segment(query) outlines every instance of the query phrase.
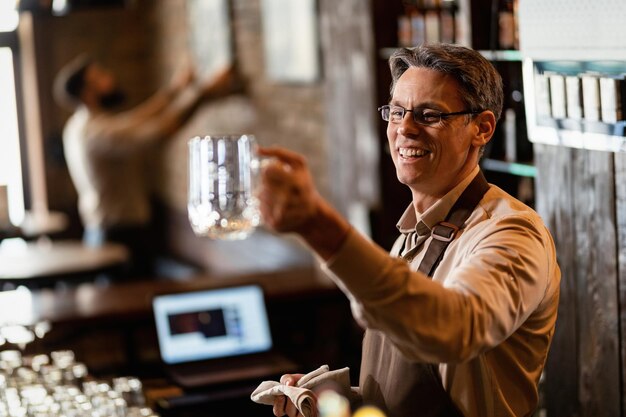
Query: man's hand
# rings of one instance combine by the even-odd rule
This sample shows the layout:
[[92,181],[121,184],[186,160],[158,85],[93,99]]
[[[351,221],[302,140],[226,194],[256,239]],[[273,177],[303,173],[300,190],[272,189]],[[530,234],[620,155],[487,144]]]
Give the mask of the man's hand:
[[301,233],[313,219],[318,208],[320,197],[316,189],[304,157],[296,153],[280,148],[263,148],[258,151],[261,156],[274,158],[263,169],[261,191],[259,195],[264,223],[276,231],[281,232],[292,232]]
[[263,171],[259,195],[260,209],[264,223],[272,229],[279,232],[293,232],[298,234],[324,259],[329,259],[338,249],[345,239],[350,229],[349,223],[321,197],[316,188],[305,158],[301,155],[281,148],[260,148],[259,155],[274,158]]
[[236,91],[241,82],[233,66],[226,66],[215,72],[213,76],[205,80],[200,83],[200,88],[203,92],[204,97],[209,98],[221,97]]
[[184,58],[183,57],[183,61],[170,80],[169,87],[173,92],[177,92],[181,91],[185,88],[190,85],[195,81],[196,77],[196,72],[194,67],[189,57],[188,56]]
[[[280,417],[286,415],[289,417],[303,417],[301,413],[299,413],[293,402],[283,395],[283,396],[277,398],[274,402],[273,408],[273,412],[275,416]],[[303,374],[284,374],[280,379],[280,383],[286,385],[295,386],[300,379],[305,375]]]

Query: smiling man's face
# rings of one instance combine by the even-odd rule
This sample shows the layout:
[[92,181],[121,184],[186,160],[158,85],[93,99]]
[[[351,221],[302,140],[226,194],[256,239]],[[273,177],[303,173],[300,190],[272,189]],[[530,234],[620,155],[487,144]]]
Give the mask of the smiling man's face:
[[[474,168],[478,162],[478,149],[476,145],[479,129],[473,118],[468,124],[468,116],[462,115],[442,119],[440,123],[430,126],[421,125],[413,121],[413,112],[407,112],[400,123],[388,122],[387,132],[392,158],[395,165],[398,180],[412,189],[414,198],[439,199],[466,177]],[[451,77],[431,69],[411,67],[397,80],[390,103],[410,110],[427,108],[445,113],[464,111],[468,110],[461,99],[457,81]]]

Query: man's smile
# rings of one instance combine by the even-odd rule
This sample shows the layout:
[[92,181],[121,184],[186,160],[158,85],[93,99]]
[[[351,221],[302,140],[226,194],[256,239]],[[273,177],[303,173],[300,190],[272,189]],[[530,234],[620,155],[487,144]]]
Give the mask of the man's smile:
[[405,159],[412,158],[420,158],[430,154],[430,151],[426,149],[422,148],[408,147],[399,147],[397,151],[400,157]]

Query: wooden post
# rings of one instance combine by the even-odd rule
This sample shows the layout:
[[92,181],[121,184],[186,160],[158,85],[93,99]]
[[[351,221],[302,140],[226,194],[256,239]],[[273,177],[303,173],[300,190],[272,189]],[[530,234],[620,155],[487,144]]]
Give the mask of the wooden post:
[[615,154],[615,175],[616,211],[618,234],[618,251],[619,291],[621,338],[620,342],[621,350],[621,373],[622,388],[621,392],[622,404],[622,416],[626,417],[626,153]]
[[[623,155],[619,160],[616,171],[613,153],[581,150],[544,145],[535,145],[535,159],[537,167],[537,198],[538,210],[548,225],[555,239],[559,264],[562,270],[561,297],[555,335],[547,365],[545,391],[548,416],[620,416],[623,391],[621,379],[624,371],[620,361],[620,297],[618,293],[618,221],[622,222],[620,244],[624,247],[626,225],[625,214],[616,215],[616,210],[624,212],[626,193],[622,185],[625,175]],[[624,296],[622,291],[621,302],[624,311]],[[624,279],[622,272],[622,289]]]

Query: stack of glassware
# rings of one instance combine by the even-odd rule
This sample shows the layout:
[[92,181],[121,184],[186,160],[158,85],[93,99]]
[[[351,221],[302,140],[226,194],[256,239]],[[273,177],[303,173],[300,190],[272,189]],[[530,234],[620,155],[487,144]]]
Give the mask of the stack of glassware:
[[77,362],[73,352],[68,350],[52,352],[48,355],[22,356],[20,351],[14,350],[0,351],[0,417],[159,417],[146,405],[141,381],[134,377],[123,377],[115,378],[110,382],[94,380],[90,375],[84,363]]

